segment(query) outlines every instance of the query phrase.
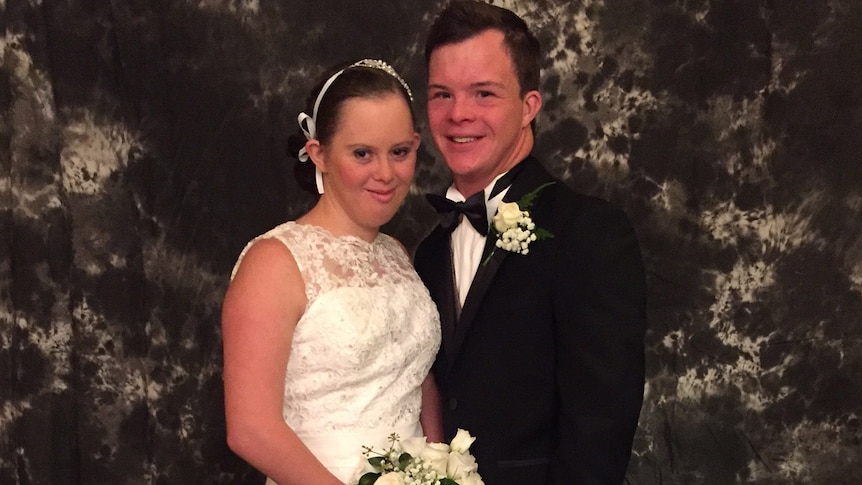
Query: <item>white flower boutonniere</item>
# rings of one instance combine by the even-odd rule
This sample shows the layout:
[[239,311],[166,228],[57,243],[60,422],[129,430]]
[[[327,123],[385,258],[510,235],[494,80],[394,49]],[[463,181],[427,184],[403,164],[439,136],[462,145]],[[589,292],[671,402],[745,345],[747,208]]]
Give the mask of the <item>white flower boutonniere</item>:
[[492,220],[492,225],[497,235],[495,247],[482,264],[487,264],[497,248],[524,255],[529,254],[529,247],[532,242],[543,239],[552,238],[553,234],[541,228],[536,227],[531,218],[529,210],[534,200],[540,191],[555,182],[551,182],[541,186],[524,196],[518,202],[504,202],[499,205],[497,212]]
[[364,447],[363,453],[367,459],[369,471],[360,477],[357,485],[485,485],[477,471],[478,466],[474,457],[469,452],[469,448],[475,439],[467,431],[459,429],[451,444],[439,443],[427,443],[424,437],[412,438],[402,441],[396,433],[389,436],[390,448],[378,452],[369,447]]

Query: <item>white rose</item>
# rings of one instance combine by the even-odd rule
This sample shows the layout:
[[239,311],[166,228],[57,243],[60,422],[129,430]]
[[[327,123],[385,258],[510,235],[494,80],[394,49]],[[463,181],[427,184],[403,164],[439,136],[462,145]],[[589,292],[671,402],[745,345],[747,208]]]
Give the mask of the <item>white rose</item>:
[[446,472],[449,453],[450,450],[449,445],[442,443],[428,443],[426,446],[418,456],[432,466],[433,469],[440,475],[444,475]]
[[476,438],[470,435],[469,431],[459,428],[455,436],[452,440],[450,446],[452,451],[459,453],[466,453]]
[[516,202],[501,202],[498,207],[498,210],[492,221],[496,230],[500,233],[504,232],[508,229],[516,226],[521,219],[522,215],[522,212]]
[[473,472],[477,471],[478,467],[476,460],[470,453],[461,453],[453,452],[449,454],[446,474],[461,485],[461,479]]
[[418,436],[405,439],[400,441],[401,445],[403,451],[409,454],[413,457],[419,457],[422,451],[427,445],[426,438],[422,436]]
[[407,485],[404,479],[399,473],[393,472],[389,472],[382,475],[375,480],[375,485]]
[[461,478],[456,482],[460,485],[484,485],[483,481],[478,473],[473,473]]

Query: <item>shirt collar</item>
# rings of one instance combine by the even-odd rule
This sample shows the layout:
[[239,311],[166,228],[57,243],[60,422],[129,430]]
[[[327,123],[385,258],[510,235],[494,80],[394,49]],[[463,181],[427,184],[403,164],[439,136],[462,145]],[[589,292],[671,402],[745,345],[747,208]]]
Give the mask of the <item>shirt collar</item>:
[[[508,171],[497,176],[484,188],[485,202],[488,220],[491,221],[496,212],[500,202],[508,191],[510,186],[508,186],[497,194],[492,198],[488,200],[488,195],[491,191],[498,180],[506,175]],[[457,202],[462,202],[466,200],[465,196],[455,188],[454,184],[447,189],[446,197],[451,200]]]

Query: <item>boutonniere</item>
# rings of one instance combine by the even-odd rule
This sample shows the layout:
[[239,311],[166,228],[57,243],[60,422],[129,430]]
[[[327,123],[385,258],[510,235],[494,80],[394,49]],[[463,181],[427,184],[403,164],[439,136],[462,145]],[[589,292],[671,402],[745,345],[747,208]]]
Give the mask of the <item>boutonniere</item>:
[[529,254],[529,247],[532,242],[543,239],[552,238],[553,234],[541,228],[536,227],[531,218],[529,210],[540,191],[555,182],[549,182],[526,194],[516,202],[501,202],[495,215],[492,220],[492,227],[497,237],[495,247],[484,261],[483,265],[487,264],[493,255],[497,248],[524,255]]

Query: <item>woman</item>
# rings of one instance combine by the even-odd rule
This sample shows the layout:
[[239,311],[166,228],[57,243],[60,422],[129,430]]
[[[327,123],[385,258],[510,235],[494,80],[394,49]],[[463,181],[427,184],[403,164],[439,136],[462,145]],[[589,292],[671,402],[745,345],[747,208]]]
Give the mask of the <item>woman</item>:
[[440,342],[439,320],[433,302],[416,274],[402,245],[378,229],[392,218],[404,199],[412,180],[420,138],[416,131],[409,87],[386,62],[364,59],[333,74],[313,93],[308,112],[298,117],[307,140],[298,158],[314,162],[321,197],[313,208],[295,221],[285,223],[250,242],[239,257],[223,305],[225,403],[228,443],[233,451],[268,476],[267,484],[341,484],[355,481],[363,464],[362,445],[383,448],[393,431],[403,438],[425,435],[431,441],[442,441],[437,392],[429,371]]

